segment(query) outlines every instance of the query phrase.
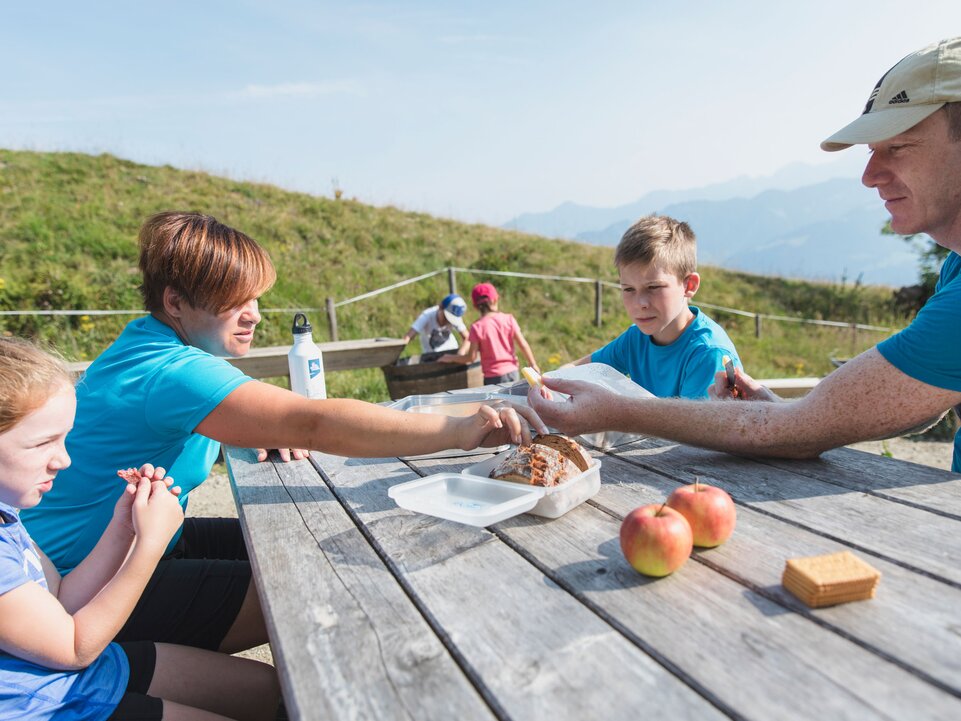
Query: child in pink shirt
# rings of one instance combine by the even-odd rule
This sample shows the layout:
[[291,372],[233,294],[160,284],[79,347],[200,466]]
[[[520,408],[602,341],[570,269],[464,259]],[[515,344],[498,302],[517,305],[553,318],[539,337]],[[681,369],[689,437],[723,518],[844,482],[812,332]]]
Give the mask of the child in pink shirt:
[[470,326],[469,346],[465,354],[448,354],[439,358],[438,362],[447,362],[469,364],[475,361],[479,353],[485,384],[493,384],[519,380],[519,368],[514,349],[515,343],[527,360],[528,365],[540,372],[531,349],[513,315],[498,311],[498,293],[493,284],[485,282],[474,286],[471,295],[473,304],[481,312],[481,318]]

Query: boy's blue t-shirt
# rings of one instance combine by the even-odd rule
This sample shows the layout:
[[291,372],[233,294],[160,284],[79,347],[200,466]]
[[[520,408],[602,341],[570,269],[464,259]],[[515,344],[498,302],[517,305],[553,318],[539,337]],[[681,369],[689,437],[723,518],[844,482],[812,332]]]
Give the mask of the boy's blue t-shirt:
[[723,329],[695,306],[690,306],[695,318],[673,343],[663,346],[655,344],[650,338],[633,325],[612,341],[591,355],[591,361],[606,364],[625,374],[656,396],[661,398],[678,397],[695,399],[708,397],[708,389],[714,382],[716,372],[723,369],[722,356],[729,355],[737,366],[741,364],[733,343]]
[[193,346],[185,345],[171,328],[149,315],[129,323],[115,342],[97,358],[77,385],[77,412],[73,430],[68,434],[66,445],[73,464],[59,474],[41,504],[20,514],[30,534],[63,574],[70,571],[90,553],[110,521],[115,503],[125,487],[115,471],[140,466],[145,462],[164,467],[181,489],[180,504],[186,509],[190,491],[206,478],[219,453],[220,443],[192,431],[230,392],[251,379],[227,362]]
[[[932,386],[961,392],[961,276],[961,256],[952,251],[943,263],[935,292],[905,329],[877,345],[877,349],[886,360],[908,376]],[[961,430],[955,437],[952,471],[961,472]]]
[[[129,676],[129,665],[126,655],[117,644],[111,643],[91,665],[79,671],[62,671],[50,669],[16,657],[0,650],[0,719],[54,719],[66,721],[91,720],[102,721],[111,715],[125,692]],[[14,508],[0,503],[0,596],[32,581],[48,589],[38,555]]]

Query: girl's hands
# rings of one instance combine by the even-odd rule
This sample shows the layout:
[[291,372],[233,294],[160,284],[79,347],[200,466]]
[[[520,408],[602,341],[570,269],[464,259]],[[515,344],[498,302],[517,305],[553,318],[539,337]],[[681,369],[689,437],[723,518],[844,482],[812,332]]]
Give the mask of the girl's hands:
[[136,534],[135,526],[132,517],[132,509],[140,480],[145,479],[151,482],[160,481],[172,496],[179,496],[181,488],[173,485],[174,479],[166,476],[166,470],[162,467],[156,467],[148,463],[137,469],[132,468],[116,472],[120,477],[127,481],[126,488],[114,507],[113,523],[128,531],[131,536]]
[[170,492],[164,480],[152,480],[148,477],[142,477],[138,483],[133,497],[131,509],[131,520],[138,545],[145,544],[151,545],[156,544],[162,553],[170,540],[183,523],[184,514],[176,495]]

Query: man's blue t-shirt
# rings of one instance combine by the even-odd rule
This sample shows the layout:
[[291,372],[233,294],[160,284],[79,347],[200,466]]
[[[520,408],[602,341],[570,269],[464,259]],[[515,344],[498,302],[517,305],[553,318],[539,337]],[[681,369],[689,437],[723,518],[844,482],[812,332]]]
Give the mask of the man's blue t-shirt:
[[[923,306],[911,324],[900,332],[877,345],[877,349],[886,360],[908,376],[932,386],[961,392],[961,276],[961,256],[952,251],[943,263],[934,295]],[[961,430],[955,437],[952,471],[961,472]]]
[[722,356],[729,355],[739,368],[741,364],[733,343],[723,329],[695,306],[690,306],[695,318],[676,340],[668,345],[658,345],[633,325],[612,341],[591,355],[591,361],[606,364],[627,375],[634,381],[658,397],[708,398],[708,388],[713,385],[716,371],[723,370]]
[[230,392],[251,379],[222,359],[182,342],[171,328],[149,315],[129,323],[115,342],[97,358],[77,385],[77,412],[74,427],[65,442],[73,465],[60,472],[40,505],[20,514],[30,533],[62,573],[69,572],[89,554],[110,521],[115,503],[125,487],[115,471],[139,466],[146,462],[164,467],[182,491],[179,499],[185,509],[190,491],[206,478],[219,453],[220,443],[192,431]]
[[[129,676],[129,664],[125,654],[117,644],[111,643],[91,665],[79,671],[61,671],[49,669],[0,651],[0,719],[54,719],[66,721],[90,720],[101,721],[111,715],[125,692]],[[14,508],[0,503],[0,596],[32,581],[48,589],[38,555]]]

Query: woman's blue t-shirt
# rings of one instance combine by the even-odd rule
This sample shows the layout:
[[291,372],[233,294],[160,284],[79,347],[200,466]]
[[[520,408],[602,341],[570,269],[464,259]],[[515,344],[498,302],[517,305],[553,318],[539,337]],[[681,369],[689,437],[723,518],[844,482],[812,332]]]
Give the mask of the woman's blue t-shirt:
[[733,343],[723,329],[695,306],[690,306],[695,318],[675,341],[667,345],[658,345],[633,325],[612,341],[591,355],[591,361],[606,364],[625,374],[654,395],[662,398],[679,397],[696,399],[708,397],[708,388],[713,385],[716,372],[723,369],[722,357],[728,354],[740,368],[740,361]]
[[60,472],[41,504],[20,514],[31,535],[63,574],[73,569],[88,555],[105,530],[125,484],[116,476],[116,470],[139,466],[146,462],[163,467],[181,488],[180,502],[185,509],[192,489],[205,480],[220,451],[220,443],[193,432],[196,427],[230,392],[251,379],[223,359],[183,343],[171,328],[149,315],[129,323],[115,342],[93,362],[77,386],[77,411],[74,428],[65,441],[73,464]]
[[[961,256],[952,251],[943,263],[934,295],[923,306],[912,323],[900,332],[878,344],[877,349],[886,360],[908,376],[932,386],[961,392]],[[955,437],[952,471],[961,472],[961,430]]]
[[[117,644],[111,643],[91,665],[79,671],[61,671],[49,669],[0,651],[0,719],[56,719],[60,721],[102,721],[111,715],[125,691],[129,676],[129,665],[125,654]],[[19,519],[17,510],[0,502],[0,596],[30,582],[48,589],[39,558],[28,534]]]

